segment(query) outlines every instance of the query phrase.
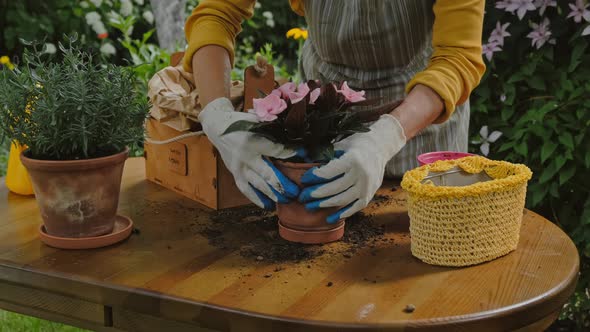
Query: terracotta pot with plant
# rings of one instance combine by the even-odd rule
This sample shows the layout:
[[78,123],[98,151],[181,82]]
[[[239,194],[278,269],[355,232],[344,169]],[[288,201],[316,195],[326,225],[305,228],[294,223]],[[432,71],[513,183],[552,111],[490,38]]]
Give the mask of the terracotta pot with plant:
[[35,194],[44,224],[43,232],[54,238],[88,238],[104,236],[112,232],[115,224],[122,173],[129,146],[141,141],[143,137],[143,125],[148,109],[147,101],[135,90],[136,82],[131,69],[110,65],[100,65],[94,62],[92,55],[79,50],[76,46],[76,37],[70,37],[65,46],[60,44],[60,52],[52,57],[39,51],[35,45],[25,52],[22,64],[13,71],[3,70],[0,74],[0,128],[5,137],[29,147],[21,155],[21,159],[30,174]]
[[[294,150],[305,151],[305,157],[296,157],[286,160],[271,160],[283,174],[303,189],[301,179],[304,173],[313,167],[322,165],[339,156],[341,152],[333,150],[335,143],[355,133],[369,131],[369,124],[393,108],[394,102],[380,107],[369,107],[370,110],[353,110],[352,107],[373,106],[379,102],[365,100],[364,91],[355,91],[349,88],[346,82],[321,84],[315,81],[309,81],[301,84],[287,83],[274,90],[268,95],[262,94],[262,98],[254,100],[254,109],[249,111],[258,115],[259,122],[239,121],[231,125],[224,134],[239,131],[247,131],[255,133]],[[326,208],[315,211],[307,211],[304,204],[296,200],[286,204],[277,203],[277,212],[279,219],[279,234],[289,241],[305,243],[323,243],[338,240],[343,236],[345,220],[334,223],[326,223],[327,217],[335,212],[339,208]],[[266,113],[264,109],[280,109],[281,111],[271,115]],[[284,107],[270,107],[272,103],[284,103]]]

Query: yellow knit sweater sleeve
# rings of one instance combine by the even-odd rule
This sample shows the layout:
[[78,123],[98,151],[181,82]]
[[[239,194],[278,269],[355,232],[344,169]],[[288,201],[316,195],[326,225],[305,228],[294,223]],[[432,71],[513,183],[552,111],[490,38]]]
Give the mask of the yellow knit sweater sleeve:
[[183,66],[186,71],[192,72],[192,58],[195,52],[200,48],[207,45],[217,45],[226,49],[230,56],[230,60],[233,66],[234,60],[234,49],[236,36],[241,30],[241,25],[244,20],[250,18],[253,14],[255,0],[202,0],[199,5],[195,8],[185,24],[185,33],[188,43],[188,47],[185,53],[183,61]]
[[456,106],[466,101],[472,91],[478,84],[485,70],[485,65],[482,58],[482,47],[481,43],[485,0],[436,0],[434,7],[435,20],[433,28],[433,53],[427,68],[415,76],[405,88],[408,93],[415,85],[420,84],[426,85],[436,91],[443,100],[445,105],[445,111],[434,123],[441,123],[447,120],[453,112]]

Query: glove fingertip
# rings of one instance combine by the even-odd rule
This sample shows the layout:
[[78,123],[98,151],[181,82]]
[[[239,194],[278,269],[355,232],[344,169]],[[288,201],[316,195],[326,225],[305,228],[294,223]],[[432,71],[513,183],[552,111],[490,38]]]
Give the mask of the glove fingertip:
[[314,167],[305,172],[301,178],[301,183],[306,184],[314,184],[321,183],[325,181],[325,179],[318,176],[314,174],[314,171],[318,169],[318,167]]

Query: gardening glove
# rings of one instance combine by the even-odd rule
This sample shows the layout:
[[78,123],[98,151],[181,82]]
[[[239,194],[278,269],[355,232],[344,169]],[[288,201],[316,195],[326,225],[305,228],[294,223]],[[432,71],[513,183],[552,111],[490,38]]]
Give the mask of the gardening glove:
[[400,151],[406,142],[405,133],[398,120],[390,114],[380,116],[378,121],[372,124],[369,132],[359,133],[354,134],[335,144],[336,158],[325,165],[310,169],[303,176],[301,181],[307,187],[299,194],[299,201],[305,204],[307,210],[313,211],[321,208],[336,207],[343,207],[326,218],[328,223],[333,223],[350,216],[367,206],[382,183],[385,167],[389,160]]
[[260,207],[270,209],[274,208],[275,202],[287,203],[296,198],[300,192],[298,186],[286,177],[270,162],[264,157],[271,157],[279,159],[284,159],[295,156],[297,151],[286,149],[283,145],[274,143],[267,139],[248,132],[234,132],[222,135],[229,126],[237,121],[245,120],[252,122],[258,122],[256,115],[242,112],[236,112],[230,100],[226,98],[218,98],[207,105],[200,113],[198,117],[204,132],[212,143],[217,149],[223,161],[228,169],[233,175],[239,190],[254,203]]

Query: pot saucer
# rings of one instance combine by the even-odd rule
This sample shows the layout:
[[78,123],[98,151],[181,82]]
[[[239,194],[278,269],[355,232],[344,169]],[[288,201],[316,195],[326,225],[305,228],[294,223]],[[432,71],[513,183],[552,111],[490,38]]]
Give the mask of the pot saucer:
[[345,221],[338,227],[333,229],[321,231],[305,231],[297,230],[285,227],[279,221],[279,235],[284,239],[288,241],[307,244],[317,244],[333,242],[339,240],[344,234]]
[[122,241],[129,237],[133,228],[133,221],[128,217],[117,214],[114,227],[111,233],[96,237],[74,238],[68,238],[49,235],[46,231],[44,225],[40,225],[39,230],[40,239],[47,245],[53,247],[63,249],[90,249],[108,246]]

